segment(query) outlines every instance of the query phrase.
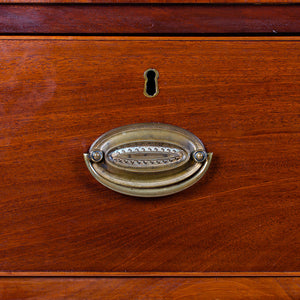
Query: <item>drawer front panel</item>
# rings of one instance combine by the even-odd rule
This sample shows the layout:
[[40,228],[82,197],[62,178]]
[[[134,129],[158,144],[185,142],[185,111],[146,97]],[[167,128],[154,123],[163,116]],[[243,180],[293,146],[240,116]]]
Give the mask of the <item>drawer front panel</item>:
[[[222,38],[51,38],[4,38],[0,40],[0,122],[0,202],[1,208],[0,229],[0,271],[10,271],[180,272],[246,272],[261,271],[268,272],[299,271],[299,145],[300,49],[298,39]],[[215,153],[206,177],[192,187],[176,195],[154,199],[144,199],[121,195],[101,186],[90,176],[82,156],[97,137],[109,130],[124,125],[145,122],[162,122],[179,126],[192,132],[204,142],[207,150]],[[159,95],[147,99],[143,93],[145,79],[143,75],[148,68],[155,68],[159,73]]]
[[213,5],[202,5],[194,4],[184,5],[180,4],[172,5],[150,5],[138,4],[127,6],[125,10],[123,5],[69,5],[52,3],[52,5],[37,4],[9,5],[1,5],[0,16],[0,34],[7,34],[109,34],[170,34],[242,34],[248,33],[280,34],[294,32],[300,32],[300,5],[286,5],[247,5],[229,5],[225,4]]

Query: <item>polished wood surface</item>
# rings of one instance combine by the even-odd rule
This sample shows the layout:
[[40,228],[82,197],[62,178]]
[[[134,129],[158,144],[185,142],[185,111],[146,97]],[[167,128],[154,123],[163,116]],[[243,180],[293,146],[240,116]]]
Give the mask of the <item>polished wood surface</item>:
[[6,5],[0,8],[0,33],[7,34],[21,34],[25,33],[36,34],[159,34],[235,34],[250,33],[279,34],[300,32],[300,5],[284,5],[280,6],[260,5],[238,5],[234,6],[224,5],[206,6],[194,5],[95,5]]
[[58,278],[4,278],[0,279],[0,296],[2,300],[29,299],[121,299],[127,300],[132,299],[219,299],[225,300],[238,299],[299,299],[300,293],[300,278],[278,278],[273,278],[165,278],[75,278],[64,279]]
[[[187,272],[299,272],[299,142],[300,49],[298,38],[189,38],[51,38],[23,38],[3,37],[0,42],[1,55],[0,90],[1,97],[0,158],[0,202],[1,208],[0,229],[0,271],[29,271]],[[97,137],[112,128],[132,123],[153,121],[174,124],[189,130],[201,138],[208,150],[214,152],[214,159],[206,177],[193,187],[176,195],[157,199],[143,199],[120,195],[102,186],[92,178],[84,163],[82,155]],[[159,95],[151,100],[143,95],[144,71],[150,67],[159,70]]]

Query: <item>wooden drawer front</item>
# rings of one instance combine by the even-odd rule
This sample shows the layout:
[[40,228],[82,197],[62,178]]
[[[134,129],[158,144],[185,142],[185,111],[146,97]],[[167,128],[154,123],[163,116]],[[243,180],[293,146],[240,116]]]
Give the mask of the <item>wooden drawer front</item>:
[[[299,141],[300,53],[299,40],[295,38],[50,38],[7,38],[0,39],[0,104],[1,130],[0,138],[0,202],[1,208],[0,229],[0,271],[67,271],[132,272],[248,272],[261,271],[268,272],[299,271]],[[85,165],[82,155],[98,136],[113,128],[128,124],[153,121],[173,124],[189,130],[199,137],[214,155],[211,166],[204,178],[194,186],[176,195],[155,199],[144,199],[121,195],[102,186],[93,179]],[[159,71],[159,95],[148,99],[143,95],[144,81],[143,74],[150,67]]]

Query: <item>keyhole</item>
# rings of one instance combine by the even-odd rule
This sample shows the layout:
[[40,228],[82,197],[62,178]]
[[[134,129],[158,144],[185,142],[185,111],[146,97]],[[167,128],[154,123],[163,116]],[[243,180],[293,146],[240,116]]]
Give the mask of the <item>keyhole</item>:
[[159,74],[157,70],[153,69],[149,69],[144,72],[145,84],[144,91],[144,95],[147,97],[153,97],[157,95],[159,91],[158,90],[158,84],[157,80],[159,76]]

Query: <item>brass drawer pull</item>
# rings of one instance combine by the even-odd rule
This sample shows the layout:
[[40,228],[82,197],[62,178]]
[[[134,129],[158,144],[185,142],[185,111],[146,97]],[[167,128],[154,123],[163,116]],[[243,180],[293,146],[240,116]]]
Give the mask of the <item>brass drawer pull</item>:
[[203,143],[194,135],[188,131],[173,125],[158,123],[145,123],[124,126],[109,131],[97,139],[91,146],[88,153],[83,154],[87,166],[94,178],[107,187],[118,192],[129,195],[143,197],[156,197],[163,196],[175,193],[185,189],[197,182],[205,174],[209,167],[213,153],[206,153]]

